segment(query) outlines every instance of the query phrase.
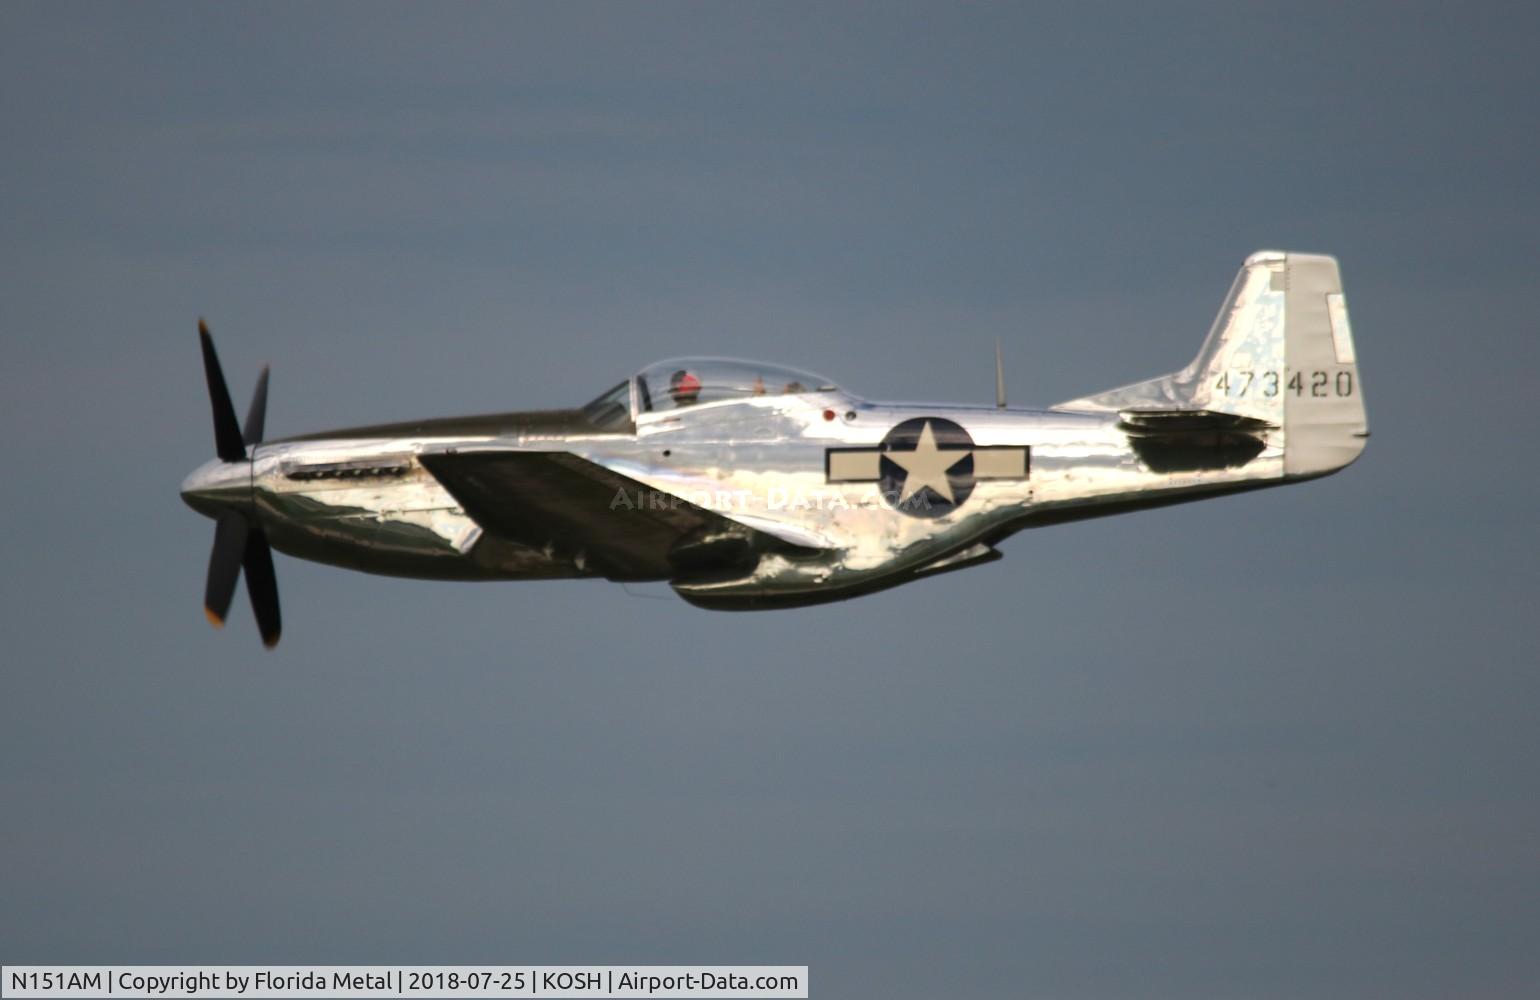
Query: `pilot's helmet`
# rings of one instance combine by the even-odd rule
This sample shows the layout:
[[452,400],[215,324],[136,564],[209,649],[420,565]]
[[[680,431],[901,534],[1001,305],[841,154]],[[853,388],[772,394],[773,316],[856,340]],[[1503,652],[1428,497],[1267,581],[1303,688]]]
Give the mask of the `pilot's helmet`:
[[695,375],[684,369],[679,369],[673,373],[670,379],[670,392],[677,405],[687,405],[695,403],[700,395],[701,383]]

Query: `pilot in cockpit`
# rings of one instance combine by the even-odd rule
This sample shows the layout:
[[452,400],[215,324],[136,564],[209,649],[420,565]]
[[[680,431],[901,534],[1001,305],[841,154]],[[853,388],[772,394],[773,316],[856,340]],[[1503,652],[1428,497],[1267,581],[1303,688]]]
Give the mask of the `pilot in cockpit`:
[[684,406],[693,404],[698,400],[701,388],[700,380],[686,369],[679,369],[674,372],[670,378],[670,394],[676,406]]

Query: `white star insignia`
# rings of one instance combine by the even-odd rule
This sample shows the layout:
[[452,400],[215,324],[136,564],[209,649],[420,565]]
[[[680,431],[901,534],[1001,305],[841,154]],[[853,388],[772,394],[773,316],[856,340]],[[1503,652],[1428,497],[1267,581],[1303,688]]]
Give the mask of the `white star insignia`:
[[899,501],[902,504],[927,486],[950,503],[956,502],[947,474],[950,469],[972,454],[971,450],[939,450],[930,422],[926,421],[914,451],[888,451],[884,453],[887,458],[904,469],[907,474]]

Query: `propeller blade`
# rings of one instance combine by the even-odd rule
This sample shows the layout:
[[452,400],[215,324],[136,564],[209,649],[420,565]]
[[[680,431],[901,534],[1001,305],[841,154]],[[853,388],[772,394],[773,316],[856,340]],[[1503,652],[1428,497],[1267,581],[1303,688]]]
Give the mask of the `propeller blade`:
[[261,443],[264,432],[269,376],[269,366],[264,366],[260,374],[250,405],[244,426],[243,442],[247,445],[256,445]]
[[259,525],[252,525],[245,539],[244,564],[248,594],[265,646],[271,649],[278,643],[281,633],[281,620],[277,587],[270,546],[263,530]]
[[199,332],[206,377],[211,403],[215,433],[217,456],[226,461],[239,461],[247,458],[239,427],[228,390],[210,333],[205,322],[199,319]]
[[225,511],[217,520],[215,537],[210,556],[204,603],[207,617],[216,628],[223,627],[248,545],[248,531],[246,519],[236,511]]

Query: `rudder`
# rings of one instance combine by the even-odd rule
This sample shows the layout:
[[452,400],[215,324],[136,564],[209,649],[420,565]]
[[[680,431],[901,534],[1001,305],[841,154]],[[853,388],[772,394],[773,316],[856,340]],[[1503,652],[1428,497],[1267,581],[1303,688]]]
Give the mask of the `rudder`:
[[1331,256],[1289,253],[1286,257],[1287,362],[1289,374],[1285,386],[1285,472],[1288,477],[1321,475],[1341,469],[1360,456],[1369,434],[1350,323],[1337,260]]

